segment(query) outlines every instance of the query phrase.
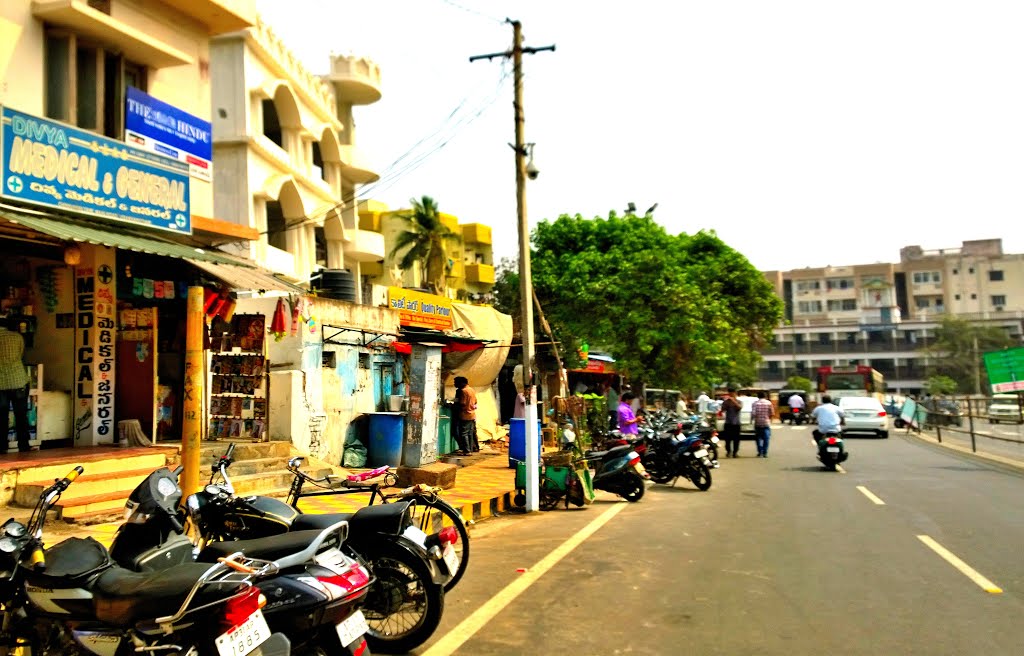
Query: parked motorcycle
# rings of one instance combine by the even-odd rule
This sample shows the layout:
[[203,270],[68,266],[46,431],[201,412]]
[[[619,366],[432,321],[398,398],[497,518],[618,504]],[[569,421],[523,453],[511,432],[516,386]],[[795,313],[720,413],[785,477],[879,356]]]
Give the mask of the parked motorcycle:
[[267,600],[252,582],[277,566],[273,563],[240,562],[234,558],[213,565],[188,563],[149,573],[131,572],[115,565],[106,549],[93,539],[72,537],[44,551],[43,532],[46,514],[83,470],[80,466],[42,492],[27,526],[11,518],[0,527],[0,604],[3,608],[0,641],[6,651],[37,654],[93,654],[97,656],[164,653],[208,656],[287,656],[291,647],[285,635],[271,633],[261,611]]
[[700,438],[703,445],[708,451],[708,455],[712,468],[719,468],[718,449],[719,438],[717,429],[713,424],[702,418],[700,415],[694,414],[689,417],[685,422],[680,423],[679,428],[679,434],[690,436],[696,435]]
[[706,491],[712,486],[711,463],[708,452],[700,438],[696,435],[679,437],[668,434],[658,436],[648,448],[642,460],[644,466],[653,481],[657,483],[674,483],[678,477],[683,477],[691,481],[700,491]]
[[153,472],[133,491],[126,505],[126,521],[118,530],[111,547],[111,557],[121,566],[138,572],[151,572],[193,561],[212,562],[237,552],[249,558],[272,560],[293,552],[301,552],[314,542],[332,538],[313,559],[296,561],[290,567],[278,567],[273,576],[265,577],[254,583],[264,596],[273,601],[263,610],[270,630],[287,635],[295,651],[348,654],[352,656],[366,652],[367,622],[360,608],[368,594],[373,581],[368,570],[346,544],[349,528],[348,522],[341,521],[322,530],[292,532],[284,536],[254,540],[212,543],[198,553],[186,536],[178,532],[183,530],[178,508],[183,494],[177,482],[180,471],[163,468]]
[[821,434],[817,439],[817,446],[818,450],[817,457],[828,470],[836,471],[838,465],[846,460],[849,455],[846,451],[841,433],[837,431],[829,431]]
[[643,467],[641,457],[634,449],[632,445],[627,444],[614,447],[606,451],[592,452],[585,457],[586,464],[595,469],[592,487],[614,493],[631,502],[639,501],[643,497],[647,475]]
[[[347,545],[366,563],[375,580],[362,608],[368,627],[366,639],[371,649],[383,653],[404,653],[420,645],[430,637],[439,625],[444,605],[444,585],[452,578],[443,557],[447,544],[457,539],[457,531],[443,530],[429,536],[414,525],[412,503],[407,501],[366,507],[354,513],[304,514],[278,499],[264,496],[236,497],[227,473],[234,449],[233,443],[224,455],[216,459],[212,466],[210,482],[204,489],[188,497],[185,504],[189,521],[196,531],[200,550],[217,541],[249,540],[295,531],[320,530],[343,520],[350,524]],[[150,536],[149,546],[156,544],[152,540],[167,533],[166,525]],[[183,536],[182,530],[169,521],[172,532]],[[176,555],[182,547],[180,540],[170,539],[179,543],[172,550]],[[160,562],[159,557],[146,562]],[[169,556],[168,561],[181,556]]]

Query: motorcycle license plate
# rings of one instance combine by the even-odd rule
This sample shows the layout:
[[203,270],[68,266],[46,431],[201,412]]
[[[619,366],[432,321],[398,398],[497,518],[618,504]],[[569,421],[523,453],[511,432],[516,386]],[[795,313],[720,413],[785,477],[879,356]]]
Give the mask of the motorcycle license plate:
[[241,624],[229,630],[215,639],[215,644],[220,656],[245,656],[254,650],[270,637],[271,633],[261,611],[257,610]]
[[357,640],[368,631],[368,626],[364,616],[361,610],[356,610],[353,614],[336,626],[336,630],[343,647],[346,647],[353,642]]
[[705,449],[700,449],[695,452],[694,453],[694,457],[698,458],[702,458],[708,455],[708,451]]
[[840,448],[838,447],[827,447],[827,452],[832,453],[838,453],[840,452]]
[[450,544],[445,547],[443,554],[443,559],[447,567],[450,574],[453,575],[458,571],[460,563],[459,555],[451,544]]

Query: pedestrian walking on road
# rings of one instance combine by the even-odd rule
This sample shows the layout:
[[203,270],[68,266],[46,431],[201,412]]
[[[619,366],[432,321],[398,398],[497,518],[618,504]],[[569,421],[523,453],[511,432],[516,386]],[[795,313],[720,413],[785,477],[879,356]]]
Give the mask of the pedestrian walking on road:
[[13,407],[18,448],[22,452],[30,451],[30,431],[28,417],[28,376],[23,362],[24,340],[20,333],[9,330],[8,326],[0,324],[0,454],[7,452],[9,444],[9,408]]
[[721,408],[724,414],[723,438],[725,442],[727,457],[738,457],[738,451],[740,439],[740,413],[742,409],[742,403],[737,399],[735,387],[734,388],[728,388],[728,396],[723,402]]
[[751,411],[754,424],[755,440],[757,448],[757,457],[767,458],[769,442],[771,435],[771,421],[775,414],[774,406],[771,402],[764,391],[757,392],[757,400],[753,403]]

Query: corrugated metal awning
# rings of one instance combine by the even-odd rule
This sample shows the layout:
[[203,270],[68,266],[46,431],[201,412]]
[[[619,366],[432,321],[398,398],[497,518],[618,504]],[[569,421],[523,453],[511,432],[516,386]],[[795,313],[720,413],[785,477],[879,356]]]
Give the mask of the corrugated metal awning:
[[48,217],[24,214],[7,210],[0,210],[0,218],[62,240],[90,243],[139,252],[171,257],[251,268],[254,266],[226,254],[174,242],[161,240],[152,236],[143,236],[125,229],[109,228],[95,224],[69,221],[55,216]]
[[276,277],[272,272],[258,268],[250,268],[229,264],[219,264],[191,258],[184,258],[195,266],[218,278],[236,290],[241,290],[261,292],[280,291],[296,294],[305,294],[309,291]]

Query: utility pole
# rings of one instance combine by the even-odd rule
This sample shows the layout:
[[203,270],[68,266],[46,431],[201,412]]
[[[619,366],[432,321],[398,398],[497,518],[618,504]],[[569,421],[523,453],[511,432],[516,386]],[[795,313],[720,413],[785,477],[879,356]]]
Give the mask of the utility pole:
[[523,355],[523,378],[524,390],[527,401],[525,411],[525,456],[526,510],[530,512],[539,510],[539,463],[540,437],[537,431],[537,395],[533,377],[533,363],[535,348],[532,304],[533,292],[530,264],[529,228],[527,219],[525,182],[527,149],[524,134],[522,55],[555,50],[555,45],[539,47],[524,47],[522,43],[522,27],[520,22],[507,19],[513,29],[513,41],[511,50],[505,52],[471,56],[468,61],[473,62],[484,59],[511,58],[513,62],[514,96],[515,143],[512,147],[515,153],[516,192],[519,241],[522,351]]

